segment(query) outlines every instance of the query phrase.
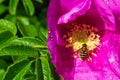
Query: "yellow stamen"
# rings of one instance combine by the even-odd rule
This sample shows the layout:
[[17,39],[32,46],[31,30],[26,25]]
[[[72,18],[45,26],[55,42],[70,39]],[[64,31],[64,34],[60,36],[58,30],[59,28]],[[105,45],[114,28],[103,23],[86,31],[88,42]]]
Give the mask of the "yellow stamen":
[[[68,34],[63,35],[64,40],[69,43],[66,45],[66,48],[73,47],[74,52],[78,52],[77,51],[79,52],[82,47],[82,44],[86,44],[88,49],[88,51],[94,50],[100,43],[100,38],[99,40],[100,37],[97,33],[96,35],[97,29],[94,27],[89,25],[83,24],[76,24],[72,23],[70,27],[72,28],[66,33]],[[95,52],[94,55],[96,56]]]

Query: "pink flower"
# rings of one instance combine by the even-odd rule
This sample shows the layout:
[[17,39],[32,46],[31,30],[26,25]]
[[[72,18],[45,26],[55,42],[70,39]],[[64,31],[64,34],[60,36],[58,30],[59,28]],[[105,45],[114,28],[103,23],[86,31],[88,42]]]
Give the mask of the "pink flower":
[[[48,43],[48,48],[52,56],[52,61],[54,64],[56,68],[56,72],[66,80],[120,80],[120,35],[119,37],[120,31],[120,0],[50,0],[50,3],[48,9],[48,13],[47,17],[49,33],[48,38],[47,45]],[[92,31],[95,36],[98,36],[97,39],[89,40],[91,35],[92,35]],[[87,52],[85,53],[89,55],[83,59],[81,58],[81,54]],[[89,48],[84,50],[82,44],[86,43]],[[94,51],[96,56],[91,55]],[[93,27],[98,29],[96,30],[92,29]],[[86,26],[90,26],[88,31],[87,27]],[[85,24],[85,28],[85,29],[82,28]],[[91,60],[88,60],[90,56]],[[94,47],[92,46],[95,45]]]

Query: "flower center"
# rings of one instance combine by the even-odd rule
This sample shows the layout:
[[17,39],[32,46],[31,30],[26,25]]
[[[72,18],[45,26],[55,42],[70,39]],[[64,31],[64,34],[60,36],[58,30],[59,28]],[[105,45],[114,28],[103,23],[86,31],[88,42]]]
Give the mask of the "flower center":
[[89,25],[83,24],[77,24],[71,23],[70,27],[72,28],[64,35],[63,36],[64,40],[68,42],[67,43],[65,46],[66,48],[73,47],[74,52],[79,52],[80,54],[81,56],[80,55],[81,58],[82,59],[81,55],[82,56],[82,55],[85,55],[85,56],[83,56],[84,57],[89,54],[91,54],[89,52],[95,49],[100,43],[100,38],[99,40],[100,37],[97,33],[96,35],[97,29],[94,27]]

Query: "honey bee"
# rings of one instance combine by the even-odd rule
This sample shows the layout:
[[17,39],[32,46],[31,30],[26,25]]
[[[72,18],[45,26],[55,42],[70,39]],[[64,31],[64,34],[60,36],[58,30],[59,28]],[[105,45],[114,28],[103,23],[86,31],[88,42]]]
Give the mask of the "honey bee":
[[80,58],[83,60],[85,60],[87,56],[88,51],[87,46],[88,45],[84,43],[83,45],[82,43],[82,47],[80,51]]

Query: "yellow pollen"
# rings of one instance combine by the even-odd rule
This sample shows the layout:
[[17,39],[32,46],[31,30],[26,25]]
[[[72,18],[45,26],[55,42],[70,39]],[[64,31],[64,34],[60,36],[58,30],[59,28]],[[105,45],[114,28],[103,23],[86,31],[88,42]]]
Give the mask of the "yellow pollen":
[[94,32],[97,32],[97,29],[94,27],[89,25],[83,24],[75,24],[73,23],[69,26],[72,27],[67,33],[68,34],[63,35],[63,39],[67,42],[69,43],[66,45],[66,48],[73,47],[73,49],[75,52],[80,50],[82,48],[82,44],[86,44],[88,49],[88,51],[95,49],[100,43],[100,38],[99,40],[100,36]]

